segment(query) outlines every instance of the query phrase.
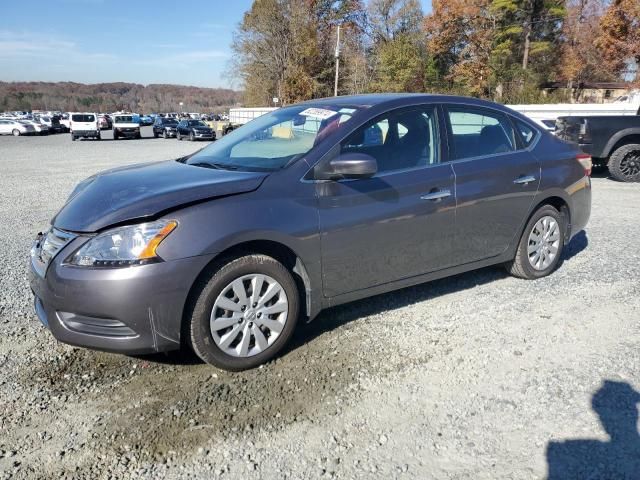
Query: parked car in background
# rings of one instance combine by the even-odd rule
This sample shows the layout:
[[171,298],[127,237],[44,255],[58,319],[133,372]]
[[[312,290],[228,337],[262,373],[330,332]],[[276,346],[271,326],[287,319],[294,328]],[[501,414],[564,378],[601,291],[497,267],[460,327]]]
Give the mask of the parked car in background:
[[36,135],[48,135],[49,133],[49,127],[38,119],[33,119],[35,120],[22,120],[19,122],[23,123],[28,124],[33,126]]
[[113,137],[115,141],[121,138],[134,138],[139,139],[141,138],[140,125],[136,120],[136,118],[132,115],[114,115],[113,120]]
[[74,141],[79,138],[92,138],[97,140],[101,140],[101,137],[97,114],[84,112],[85,113],[77,112],[69,112],[71,140]]
[[300,320],[312,320],[325,308],[490,265],[503,264],[513,276],[532,280],[550,275],[560,264],[564,246],[587,225],[591,208],[590,158],[573,145],[553,136],[526,117],[497,104],[476,99],[450,96],[389,94],[335,97],[285,107],[267,114],[192,155],[180,159],[115,169],[90,177],[77,186],[46,232],[38,234],[32,247],[30,282],[38,317],[57,339],[71,344],[130,354],[171,350],[189,344],[202,360],[228,370],[244,370],[269,361],[289,342]]
[[153,125],[154,121],[153,117],[152,117],[148,115],[141,115],[139,118],[140,122],[140,126],[148,126]]
[[0,135],[11,135],[16,136],[34,134],[36,129],[31,125],[27,124],[12,118],[0,118]]
[[102,130],[108,130],[112,129],[113,123],[109,115],[99,115],[98,119],[100,128]]
[[578,144],[582,150],[592,156],[595,167],[608,167],[609,172],[614,179],[624,182],[640,182],[640,116],[570,116],[557,118],[555,134],[560,138]]
[[60,117],[59,122],[60,120],[60,124],[64,126],[66,130],[66,131],[70,131],[71,127],[71,120],[69,114],[70,113],[63,113]]
[[42,115],[37,117],[40,122],[48,126],[49,130],[49,133],[61,133],[66,132],[66,128],[60,123],[60,117],[55,115],[52,116],[48,115]]
[[157,116],[155,120],[153,127],[153,133],[155,138],[161,136],[166,139],[171,137],[175,137],[177,133],[177,129],[178,121],[174,118],[161,117]]
[[178,140],[182,140],[183,138],[187,138],[191,141],[200,140],[215,140],[216,136],[215,132],[201,120],[190,120],[186,119],[179,122],[177,126],[177,133],[176,135]]

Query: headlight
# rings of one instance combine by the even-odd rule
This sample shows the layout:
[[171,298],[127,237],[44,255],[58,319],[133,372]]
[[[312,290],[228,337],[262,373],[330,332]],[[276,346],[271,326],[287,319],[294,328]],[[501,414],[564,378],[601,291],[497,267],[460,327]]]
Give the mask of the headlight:
[[177,221],[161,220],[153,222],[113,229],[98,235],[90,240],[71,256],[67,263],[78,266],[101,267],[115,267],[145,264],[161,259],[156,255],[156,250],[159,245],[177,226]]

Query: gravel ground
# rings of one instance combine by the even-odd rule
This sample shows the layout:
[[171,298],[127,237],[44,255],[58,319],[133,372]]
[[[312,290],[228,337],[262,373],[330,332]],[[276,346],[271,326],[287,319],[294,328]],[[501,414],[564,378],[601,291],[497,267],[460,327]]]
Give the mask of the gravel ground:
[[[602,176],[594,179],[593,214],[586,233],[576,237],[565,251],[565,263],[552,276],[532,283],[510,277],[497,267],[484,269],[329,310],[297,332],[293,345],[282,357],[259,369],[234,375],[203,365],[187,353],[134,358],[78,349],[57,343],[35,318],[27,278],[28,251],[34,234],[45,226],[79,180],[101,169],[130,163],[178,157],[203,146],[174,140],[84,141],[72,143],[67,135],[31,138],[0,137],[0,386],[0,479],[73,478],[292,478],[538,479],[551,478],[640,478],[629,458],[640,458],[636,403],[640,390],[640,256],[638,252],[640,185],[616,183]],[[578,451],[576,473],[553,476],[568,465],[565,452]],[[601,420],[613,436],[610,442]]]

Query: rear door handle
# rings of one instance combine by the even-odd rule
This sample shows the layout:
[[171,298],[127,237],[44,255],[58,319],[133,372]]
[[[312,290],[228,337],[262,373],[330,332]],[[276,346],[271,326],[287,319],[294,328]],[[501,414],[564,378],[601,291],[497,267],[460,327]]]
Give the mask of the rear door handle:
[[536,177],[531,175],[527,175],[529,176],[521,176],[517,178],[512,182],[515,184],[527,184],[536,181]]
[[437,201],[447,197],[451,196],[451,191],[447,189],[442,189],[444,190],[437,190],[421,196],[420,199],[423,200]]

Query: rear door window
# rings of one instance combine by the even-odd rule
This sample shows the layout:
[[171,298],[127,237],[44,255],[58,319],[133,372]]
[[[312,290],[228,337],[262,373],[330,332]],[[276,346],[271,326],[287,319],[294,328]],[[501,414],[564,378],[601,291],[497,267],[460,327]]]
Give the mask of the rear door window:
[[510,122],[506,115],[492,110],[475,107],[455,106],[447,106],[447,117],[450,128],[452,140],[452,158],[456,160],[511,152],[516,149],[514,133]]

